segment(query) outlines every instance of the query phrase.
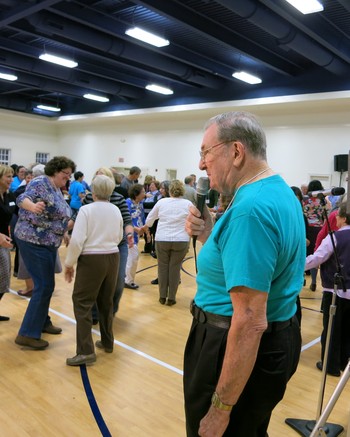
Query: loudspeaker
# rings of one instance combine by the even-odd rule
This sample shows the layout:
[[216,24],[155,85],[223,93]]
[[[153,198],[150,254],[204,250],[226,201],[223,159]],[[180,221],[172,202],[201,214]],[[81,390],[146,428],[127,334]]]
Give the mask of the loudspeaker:
[[339,155],[334,155],[334,171],[341,172],[349,171],[348,170],[348,155],[346,154],[343,154]]

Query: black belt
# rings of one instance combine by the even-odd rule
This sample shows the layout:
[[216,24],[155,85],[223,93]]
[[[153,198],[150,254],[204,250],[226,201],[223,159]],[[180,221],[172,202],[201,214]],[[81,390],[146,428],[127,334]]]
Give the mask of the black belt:
[[[231,322],[231,316],[224,316],[204,311],[196,305],[194,301],[192,301],[190,307],[190,311],[194,319],[200,323],[207,323],[210,325],[225,329],[229,329]],[[292,318],[288,320],[280,322],[269,322],[267,329],[263,332],[266,333],[278,332],[286,328],[292,324]]]

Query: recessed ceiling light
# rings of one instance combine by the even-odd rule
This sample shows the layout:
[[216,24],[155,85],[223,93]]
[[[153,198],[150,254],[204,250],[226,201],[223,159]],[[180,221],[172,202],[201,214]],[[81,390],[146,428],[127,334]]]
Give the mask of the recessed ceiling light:
[[232,74],[233,77],[240,80],[250,84],[258,84],[262,82],[263,81],[259,78],[248,73],[242,71],[240,72],[236,72]]
[[92,94],[85,94],[83,97],[87,99],[88,99],[100,102],[109,102],[109,98],[102,96],[100,96]]
[[43,54],[38,57],[42,60],[53,63],[70,68],[74,68],[78,66],[78,63],[72,60],[60,57],[46,53]]
[[162,38],[149,32],[137,27],[135,27],[124,31],[127,35],[147,43],[153,45],[157,47],[162,47],[166,46],[170,44],[169,41]]
[[54,112],[60,112],[61,110],[61,108],[52,106],[45,105],[39,104],[41,105],[37,105],[37,108],[43,110]]
[[308,14],[323,11],[324,9],[323,5],[317,0],[286,0],[287,2],[304,14]]
[[10,81],[15,81],[19,78],[18,77],[12,74],[0,73],[0,79],[2,79]]
[[147,85],[145,88],[150,91],[166,95],[172,95],[173,93],[173,91],[171,89],[167,88],[154,84],[150,84],[151,85]]

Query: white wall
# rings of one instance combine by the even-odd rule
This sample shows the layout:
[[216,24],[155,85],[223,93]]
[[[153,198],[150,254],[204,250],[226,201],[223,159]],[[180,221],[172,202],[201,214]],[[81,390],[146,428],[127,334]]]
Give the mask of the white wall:
[[200,129],[181,129],[181,123],[175,131],[171,125],[164,123],[152,125],[148,123],[135,123],[122,121],[118,123],[112,122],[110,126],[90,126],[83,128],[74,126],[60,127],[59,144],[60,150],[72,158],[78,165],[79,169],[83,171],[88,179],[99,166],[131,167],[135,165],[148,169],[149,174],[154,175],[160,180],[164,180],[166,176],[166,169],[177,169],[177,177],[182,179],[189,174],[196,173],[199,177],[201,173],[198,168],[201,133]]
[[35,162],[36,152],[50,153],[51,157],[55,156],[58,152],[57,129],[54,122],[49,120],[43,119],[36,117],[22,115],[15,112],[5,111],[0,111],[0,148],[11,149],[11,164],[15,163],[19,165],[28,165]]
[[[286,98],[266,103],[264,99],[240,102],[226,102],[222,104],[197,106],[193,110],[163,109],[111,114],[105,116],[68,118],[63,117],[58,121],[24,117],[8,112],[0,121],[2,147],[12,147],[12,162],[27,164],[32,162],[36,151],[67,155],[77,163],[77,168],[85,173],[87,182],[99,166],[131,167],[136,164],[161,180],[165,178],[166,169],[177,169],[177,175],[180,180],[190,173],[196,173],[198,178],[204,174],[198,169],[199,155],[204,123],[209,117],[226,110],[249,110],[258,115],[265,128],[268,145],[268,160],[271,167],[283,176],[289,185],[299,185],[310,180],[310,175],[331,175],[331,185],[338,186],[340,174],[333,171],[334,155],[350,153],[350,99],[343,99],[336,93],[328,93],[326,98],[324,94],[308,96],[298,101]],[[345,174],[341,185],[345,186]]]
[[[284,178],[289,185],[297,185],[310,180],[310,175],[331,175],[331,185],[338,186],[340,181],[340,172],[334,172],[334,155],[343,154],[348,154],[350,147],[350,126],[332,125],[316,126],[296,126],[280,128],[276,127],[268,128],[266,130],[268,141],[268,159],[270,166]],[[345,186],[345,173],[343,176],[343,186]]]

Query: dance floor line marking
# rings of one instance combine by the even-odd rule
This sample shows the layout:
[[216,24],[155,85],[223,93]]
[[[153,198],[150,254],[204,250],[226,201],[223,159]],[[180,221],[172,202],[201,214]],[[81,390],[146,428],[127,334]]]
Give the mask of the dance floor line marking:
[[[182,376],[183,375],[183,371],[150,355],[132,347],[122,342],[115,339],[113,343],[125,349],[142,357],[178,374]],[[67,321],[73,324],[76,324],[76,320],[66,315],[51,308],[49,308],[49,312],[58,316]],[[92,329],[92,332],[100,337],[100,332],[96,329]],[[17,292],[13,290],[10,290],[11,293],[18,296]],[[29,300],[29,298],[21,297],[22,298]]]
[[[182,376],[183,375],[183,371],[150,355],[124,343],[115,339],[113,343],[125,349],[159,365],[178,374]],[[49,307],[49,311],[54,314],[72,323],[72,324],[76,324],[76,320],[72,318]],[[312,347],[320,341],[320,337],[319,337],[306,344],[302,346],[301,353],[308,349]],[[92,332],[100,337],[100,333],[97,329],[92,329]],[[17,292],[13,290],[10,290],[11,293],[18,296]],[[29,298],[23,297],[22,298],[29,300]]]

